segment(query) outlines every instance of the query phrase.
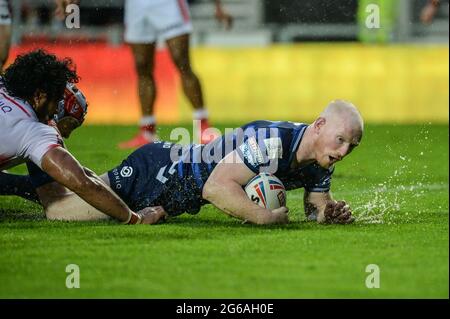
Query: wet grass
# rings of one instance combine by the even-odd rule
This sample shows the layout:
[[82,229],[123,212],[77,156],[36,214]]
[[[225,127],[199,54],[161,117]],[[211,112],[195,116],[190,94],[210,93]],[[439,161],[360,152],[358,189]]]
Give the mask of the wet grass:
[[[304,221],[301,190],[288,192],[291,224],[284,226],[261,227],[242,224],[237,220],[228,217],[210,205],[204,207],[198,215],[173,218],[165,224],[152,226],[123,226],[111,221],[90,223],[72,222],[51,222],[46,220],[39,206],[14,197],[0,197],[0,298],[7,298],[217,298],[448,298],[449,235],[448,226],[449,205],[448,196],[448,125],[368,125],[361,145],[344,161],[337,165],[331,190],[336,198],[345,199],[353,207],[357,220],[355,224],[326,226]],[[87,126],[75,132],[67,144],[69,148],[83,164],[101,174],[118,164],[130,152],[117,150],[116,143],[134,134],[135,127],[101,126]],[[77,264],[80,269],[80,289],[66,289],[67,264]],[[368,274],[365,267],[375,263],[380,269],[380,289],[368,289],[365,284]],[[162,127],[159,133],[162,138],[168,138],[171,127]],[[26,173],[26,167],[17,167],[13,172]]]

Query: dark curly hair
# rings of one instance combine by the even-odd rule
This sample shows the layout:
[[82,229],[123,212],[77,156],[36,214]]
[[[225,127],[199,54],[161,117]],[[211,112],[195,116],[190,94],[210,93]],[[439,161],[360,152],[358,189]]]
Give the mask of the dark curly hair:
[[56,56],[40,49],[21,55],[19,55],[11,65],[4,71],[3,78],[3,82],[9,94],[19,98],[27,100],[32,98],[38,89],[47,94],[47,99],[52,100],[58,100],[62,99],[67,82],[76,83],[79,79],[72,61],[70,58],[65,58],[59,61]]

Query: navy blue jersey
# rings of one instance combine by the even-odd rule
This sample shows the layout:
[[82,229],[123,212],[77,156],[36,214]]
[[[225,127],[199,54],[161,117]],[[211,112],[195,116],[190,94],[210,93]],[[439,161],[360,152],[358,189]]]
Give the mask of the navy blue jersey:
[[206,145],[199,145],[193,144],[184,146],[166,142],[158,142],[144,146],[133,153],[119,166],[108,173],[112,187],[118,194],[134,211],[150,206],[162,205],[170,215],[177,215],[186,212],[194,214],[200,210],[201,206],[207,203],[201,196],[203,187],[206,181],[215,167],[226,155],[235,150],[246,166],[256,174],[263,172],[271,173],[278,177],[288,190],[302,187],[311,192],[329,192],[333,168],[325,169],[314,163],[301,167],[294,167],[294,159],[307,125],[299,123],[287,122],[255,121],[237,129]]

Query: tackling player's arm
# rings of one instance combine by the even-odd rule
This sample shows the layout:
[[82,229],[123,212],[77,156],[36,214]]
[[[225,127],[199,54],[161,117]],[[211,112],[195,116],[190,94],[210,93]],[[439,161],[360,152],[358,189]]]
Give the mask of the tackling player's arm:
[[220,161],[214,169],[205,184],[203,190],[202,197],[226,213],[234,217],[256,224],[288,223],[287,209],[285,206],[272,211],[268,210],[257,205],[250,200],[242,187],[255,175],[242,161],[236,152],[237,151],[233,151]]
[[[83,221],[95,221],[107,219],[109,217],[90,205],[82,199],[75,193],[69,190],[65,187],[55,182],[40,186],[36,190],[41,203],[44,208],[47,219],[52,220]],[[148,207],[137,213],[140,214],[144,211],[146,212],[144,223],[149,224],[155,224],[166,219],[167,215],[162,207]],[[108,186],[109,181],[107,173],[98,177]],[[84,167],[85,172],[89,176],[95,173]]]
[[149,223],[150,213],[144,210],[137,214],[131,211],[125,203],[96,175],[93,172],[85,170],[73,156],[66,150],[61,147],[55,147],[47,152],[42,159],[41,165],[43,170],[57,182],[71,190],[89,204],[101,212],[119,220],[125,223]]
[[304,205],[305,213],[310,220],[317,220],[318,223],[324,223],[347,224],[353,222],[354,218],[352,216],[350,207],[346,203],[345,201],[337,201],[333,199],[330,192],[309,192],[305,190],[304,197]]

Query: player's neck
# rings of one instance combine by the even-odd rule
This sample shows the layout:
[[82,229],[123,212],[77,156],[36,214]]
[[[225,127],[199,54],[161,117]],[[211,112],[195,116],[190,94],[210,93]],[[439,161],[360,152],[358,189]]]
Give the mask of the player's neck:
[[313,149],[313,136],[312,127],[310,124],[305,130],[303,137],[296,153],[296,161],[298,166],[302,166],[311,163],[315,161],[315,155]]

